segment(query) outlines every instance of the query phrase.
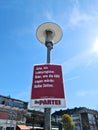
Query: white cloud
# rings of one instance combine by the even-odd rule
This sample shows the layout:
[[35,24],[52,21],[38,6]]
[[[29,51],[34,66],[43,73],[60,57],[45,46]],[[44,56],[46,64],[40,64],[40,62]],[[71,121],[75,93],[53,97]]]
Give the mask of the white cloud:
[[75,80],[79,78],[79,76],[75,76],[65,79],[65,82]]
[[79,7],[79,2],[75,2],[77,3],[74,3],[74,5],[70,14],[69,15],[69,26],[73,27],[76,26],[80,25],[84,23],[87,23],[92,20],[92,16],[91,15],[86,13],[87,12],[81,12],[80,8]]
[[77,0],[72,0],[72,2],[70,6],[70,11],[65,9],[63,12],[60,12],[56,15],[54,11],[51,9],[49,10],[47,9],[44,14],[47,19],[51,21],[57,22],[57,21],[63,25],[64,29],[67,28],[71,27],[69,28],[71,28],[79,26],[82,26],[90,24],[90,25],[93,24],[97,19],[98,21],[98,12],[97,9],[96,11],[94,7],[95,7],[93,3],[93,7],[91,10],[87,11],[86,9],[84,10],[82,10],[81,3],[78,3],[81,1]]
[[[75,69],[79,67],[82,67],[82,69],[86,69],[92,65],[97,64],[98,62],[98,60],[95,59],[98,59],[98,53],[94,53],[93,54],[92,49],[90,49],[85,51],[84,51],[81,53],[77,55],[72,57],[66,61],[62,63],[62,64],[64,75],[71,72]],[[76,75],[75,77],[77,77]]]
[[78,90],[76,94],[76,95],[80,97],[91,96],[97,96],[98,94],[98,90]]
[[70,73],[70,72],[78,67],[83,65],[83,66],[87,67],[88,61],[89,63],[89,58],[91,55],[92,54],[88,51],[85,51],[77,55],[62,63],[63,70],[64,74]]
[[52,15],[53,14],[48,11],[46,11],[45,14],[45,16],[48,20],[53,21],[54,20]]

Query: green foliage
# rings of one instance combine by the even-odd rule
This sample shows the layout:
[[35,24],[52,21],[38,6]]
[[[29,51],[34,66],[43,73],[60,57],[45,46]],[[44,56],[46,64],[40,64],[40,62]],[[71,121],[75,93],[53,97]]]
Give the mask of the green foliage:
[[26,123],[17,121],[16,124],[19,125],[26,125]]
[[73,121],[71,117],[67,114],[64,114],[62,117],[62,119],[64,130],[74,130],[74,126],[75,126]]

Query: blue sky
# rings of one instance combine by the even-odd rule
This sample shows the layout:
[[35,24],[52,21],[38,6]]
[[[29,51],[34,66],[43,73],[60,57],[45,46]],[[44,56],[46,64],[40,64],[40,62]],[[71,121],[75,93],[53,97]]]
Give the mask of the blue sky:
[[0,94],[6,96],[10,96],[14,98],[20,99],[24,101],[30,101],[30,95],[32,80],[32,76],[33,68],[34,64],[41,64],[46,63],[46,47],[37,40],[36,35],[36,30],[40,24],[47,22],[53,22],[61,26],[63,32],[63,36],[61,40],[58,44],[54,45],[52,52],[52,63],[57,64],[61,64],[63,69],[64,87],[65,85],[66,100],[67,108],[80,107],[85,107],[98,110],[98,104],[97,100],[98,96],[98,0],[47,0],[49,1],[43,0],[0,0]]

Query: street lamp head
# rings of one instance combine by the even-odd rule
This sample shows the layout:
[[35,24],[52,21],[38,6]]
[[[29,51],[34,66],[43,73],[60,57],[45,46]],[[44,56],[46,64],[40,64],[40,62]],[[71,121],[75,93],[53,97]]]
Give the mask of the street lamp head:
[[50,43],[55,44],[61,40],[62,36],[62,31],[60,27],[60,26],[57,25],[57,24],[49,22],[47,22],[39,26],[36,32],[37,39],[38,39],[41,43],[46,44],[46,42],[52,42]]

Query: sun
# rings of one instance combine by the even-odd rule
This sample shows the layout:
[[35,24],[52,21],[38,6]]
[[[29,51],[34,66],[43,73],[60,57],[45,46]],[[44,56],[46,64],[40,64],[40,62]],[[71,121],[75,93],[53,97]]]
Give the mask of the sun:
[[98,38],[96,38],[93,48],[93,52],[98,53]]

